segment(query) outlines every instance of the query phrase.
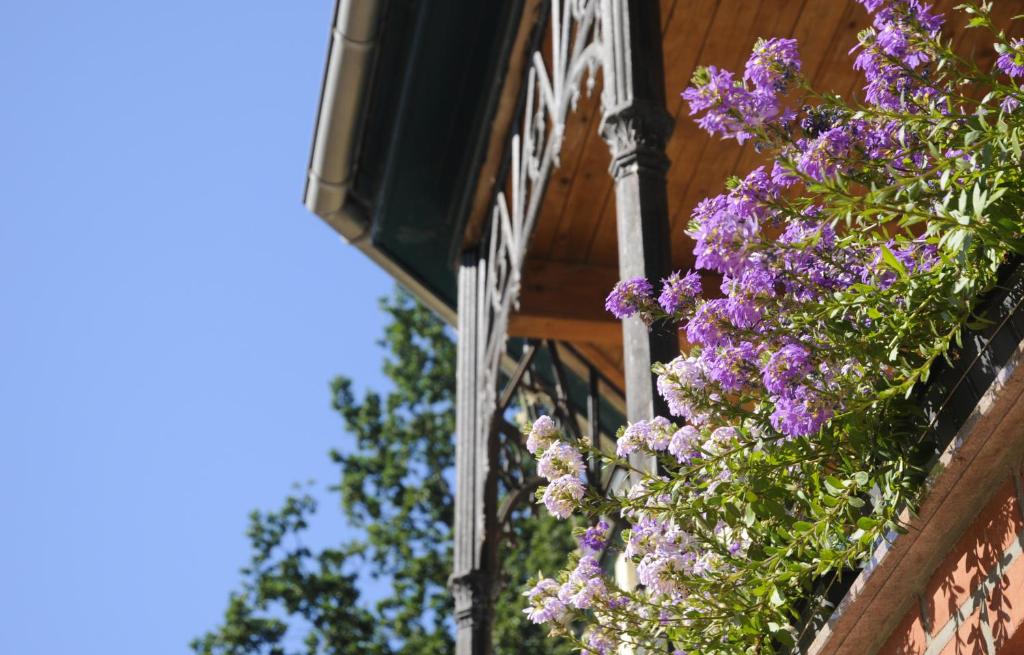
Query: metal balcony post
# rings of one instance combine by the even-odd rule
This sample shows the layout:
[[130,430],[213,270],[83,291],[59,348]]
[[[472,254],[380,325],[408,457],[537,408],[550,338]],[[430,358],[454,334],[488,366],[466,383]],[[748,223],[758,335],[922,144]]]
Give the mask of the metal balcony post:
[[456,396],[456,475],[453,568],[450,584],[454,596],[456,631],[456,655],[488,655],[492,652],[491,631],[494,598],[498,576],[497,544],[499,537],[496,516],[497,487],[493,474],[496,456],[491,426],[494,412],[487,401],[491,396],[485,388],[489,381],[483,370],[487,298],[485,263],[475,252],[464,254],[458,273],[458,326]]
[[[609,145],[612,156],[610,171],[615,181],[616,218],[620,277],[624,279],[643,276],[656,285],[671,271],[671,264],[666,179],[669,162],[665,154],[665,144],[671,132],[672,120],[665,108],[663,60],[659,5],[655,0],[602,0],[602,22],[605,38],[605,92],[601,134]],[[657,393],[651,368],[652,362],[669,360],[678,354],[678,337],[675,331],[651,330],[636,316],[623,321],[625,384],[628,421],[635,421],[667,414],[665,404]],[[653,457],[638,455],[632,465],[640,469],[653,470]]]

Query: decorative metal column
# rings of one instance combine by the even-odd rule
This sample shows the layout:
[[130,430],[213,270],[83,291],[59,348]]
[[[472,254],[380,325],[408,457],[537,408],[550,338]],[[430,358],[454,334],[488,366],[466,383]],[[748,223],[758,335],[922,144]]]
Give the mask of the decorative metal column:
[[486,375],[482,369],[486,332],[483,264],[475,253],[466,253],[461,263],[458,280],[458,331],[456,387],[456,477],[453,556],[454,572],[450,580],[455,603],[456,654],[487,655],[491,650],[491,631],[492,607],[498,573],[497,542],[499,537],[496,516],[497,490],[493,467],[496,462],[490,424],[493,411],[487,411],[493,394],[484,393]]
[[[539,480],[512,475],[501,466],[515,460],[519,436],[502,416],[513,392],[528,376],[534,345],[514,367],[504,390],[498,395],[502,359],[506,356],[508,318],[518,302],[522,266],[551,172],[558,165],[567,114],[574,108],[583,81],[590,90],[599,67],[604,79],[602,134],[611,147],[615,177],[620,268],[623,277],[643,275],[656,282],[670,267],[664,145],[672,124],[664,108],[659,2],[655,0],[550,0],[547,49],[536,43],[523,87],[517,130],[508,143],[508,153],[487,229],[479,246],[464,255],[459,271],[454,572],[450,581],[455,601],[456,655],[490,655],[492,606],[500,569],[498,550],[503,528],[517,502],[526,499]],[[678,349],[674,334],[651,334],[639,320],[624,323],[628,420],[648,418],[661,409],[650,368],[653,360],[671,358]],[[548,343],[556,379],[550,393],[551,407],[568,429],[578,433],[579,418],[569,406],[556,347]],[[588,424],[595,426],[598,416],[595,374],[591,370]],[[595,461],[588,472],[593,479],[602,477]],[[499,480],[505,500],[497,507]]]
[[[670,273],[671,265],[666,179],[669,162],[665,154],[665,144],[674,124],[665,107],[662,43],[658,2],[651,0],[602,0],[602,24],[606,51],[603,99],[604,110],[600,132],[609,145],[612,156],[610,171],[614,178],[620,278],[645,277],[655,284]],[[667,361],[678,354],[678,336],[675,331],[651,330],[636,316],[623,321],[625,384],[628,421],[648,419],[656,414],[667,415],[667,409],[657,392],[651,366],[653,361]],[[634,468],[653,470],[653,456],[637,455],[631,458]]]
[[[552,0],[547,21],[550,43],[550,64],[543,59],[539,45],[532,55],[524,87],[518,129],[509,142],[505,181],[497,191],[485,236],[476,251],[465,254],[459,270],[457,375],[456,480],[454,570],[450,582],[455,601],[456,655],[491,655],[492,604],[499,573],[498,552],[502,523],[510,517],[513,506],[496,508],[497,495],[499,435],[508,394],[497,395],[501,359],[506,353],[508,318],[518,301],[521,273],[527,246],[550,175],[558,161],[566,117],[579,98],[581,81],[586,74],[590,89],[602,56],[597,36],[597,0]],[[531,483],[520,480],[519,488],[507,490],[510,499],[526,500]]]

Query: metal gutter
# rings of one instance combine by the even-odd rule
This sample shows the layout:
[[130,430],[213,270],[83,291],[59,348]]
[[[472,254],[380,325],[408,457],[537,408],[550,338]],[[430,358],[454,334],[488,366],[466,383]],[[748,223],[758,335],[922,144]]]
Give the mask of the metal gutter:
[[369,93],[385,0],[338,0],[336,5],[303,201],[306,207],[333,227],[347,242],[359,249],[450,324],[455,324],[456,312],[411,274],[374,246],[370,237],[371,216],[365,206],[349,197],[349,190],[353,182],[367,98]]
[[358,134],[366,98],[377,40],[382,0],[337,0],[333,24],[304,196],[304,204],[308,209],[328,222],[350,243],[357,243],[368,235],[369,222],[367,218],[346,210],[346,200],[352,180],[358,145]]

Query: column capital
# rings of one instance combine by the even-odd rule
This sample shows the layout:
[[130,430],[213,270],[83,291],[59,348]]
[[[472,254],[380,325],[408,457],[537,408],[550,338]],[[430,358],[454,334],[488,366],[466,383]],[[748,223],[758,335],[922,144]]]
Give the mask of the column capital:
[[615,179],[619,179],[624,175],[643,169],[663,175],[668,169],[669,161],[665,153],[665,146],[674,126],[674,122],[664,107],[635,100],[627,105],[606,110],[600,124],[599,133],[609,146],[612,158],[609,170]]
[[491,610],[498,587],[496,576],[478,570],[462,574],[454,574],[449,577],[448,584],[453,596],[454,604],[454,617],[457,624],[469,624],[478,627],[483,626],[488,629],[491,616]]

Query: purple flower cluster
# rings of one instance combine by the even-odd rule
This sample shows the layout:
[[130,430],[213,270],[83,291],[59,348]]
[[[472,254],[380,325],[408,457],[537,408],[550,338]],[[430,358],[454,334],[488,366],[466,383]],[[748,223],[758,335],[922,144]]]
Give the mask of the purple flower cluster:
[[605,308],[617,318],[622,319],[650,310],[653,306],[652,294],[654,289],[651,284],[646,278],[638,277],[618,282],[605,300]]
[[618,632],[610,626],[593,626],[587,630],[584,636],[585,649],[581,655],[612,655],[617,652],[620,642],[618,636]]
[[[938,254],[936,246],[917,240],[908,242],[901,246],[893,240],[889,240],[884,246],[899,263],[908,274],[920,271],[929,271],[938,261]],[[862,268],[860,272],[861,281],[875,284],[884,289],[890,287],[900,275],[891,265],[887,263],[880,246],[872,251],[873,257],[869,265]]]
[[787,344],[771,355],[762,370],[762,377],[765,388],[772,394],[784,394],[794,380],[799,380],[809,373],[812,368],[808,351],[803,346],[796,344]]
[[567,519],[578,506],[585,492],[583,482],[575,475],[565,475],[552,480],[543,493],[543,502],[550,513],[558,519]]
[[579,549],[585,553],[592,552],[600,552],[606,547],[608,539],[610,535],[610,526],[603,518],[595,525],[587,528],[584,532],[578,539]]
[[529,605],[524,611],[532,623],[541,624],[551,622],[560,622],[567,616],[567,606],[559,597],[560,586],[554,579],[546,578],[540,580],[535,586],[526,593]]
[[[866,189],[889,203],[892,185],[909,173],[921,174],[921,196],[949,186],[923,177],[933,166],[955,162],[957,171],[977,171],[978,150],[955,140],[961,123],[943,111],[958,112],[951,80],[935,62],[942,20],[923,0],[858,0],[872,15],[872,28],[862,34],[855,67],[865,74],[867,107],[859,111],[830,100],[792,114],[783,109],[782,97],[800,74],[801,64],[793,39],[759,40],[741,77],[713,66],[699,71],[683,96],[705,131],[775,151],[775,166],[758,168],[742,179],[729,179],[724,193],[698,203],[685,232],[694,239],[695,270],[665,277],[658,295],[645,277],[622,281],[609,294],[605,307],[617,317],[667,315],[681,325],[690,346],[686,354],[656,366],[657,386],[671,416],[633,422],[624,428],[615,444],[618,458],[640,452],[654,454],[667,477],[645,476],[614,500],[628,526],[622,533],[625,555],[636,562],[639,589],[623,593],[608,585],[595,558],[608,545],[609,525],[603,520],[579,535],[579,563],[532,594],[530,616],[558,621],[580,609],[595,619],[583,633],[584,653],[611,654],[624,639],[615,632],[623,613],[654,634],[666,626],[688,625],[715,604],[706,584],[690,584],[696,576],[719,582],[739,570],[765,532],[753,490],[767,481],[756,462],[773,462],[770,484],[800,484],[808,472],[798,453],[830,447],[832,440],[815,438],[826,429],[849,430],[835,418],[872,402],[881,387],[906,374],[901,368],[866,357],[862,344],[892,330],[871,306],[914,308],[921,281],[943,281],[949,258],[940,259],[934,231],[890,231],[889,214],[845,215],[846,204],[831,203],[833,183],[856,195]],[[608,505],[584,500],[582,455],[560,440],[552,425],[540,424],[531,431],[531,450],[540,458],[539,473],[551,481],[542,497],[552,514],[564,519],[580,508],[607,516]],[[998,69],[1013,79],[1024,78],[1024,38],[999,51]],[[938,118],[954,137],[938,137],[938,148],[914,126]],[[702,277],[721,276],[721,297],[702,298]],[[1018,110],[1021,103],[1001,88],[993,96],[1006,113]],[[801,520],[799,505],[785,507]]]
[[714,347],[726,342],[727,336],[732,326],[728,319],[730,304],[727,299],[716,298],[705,302],[699,305],[685,327],[686,337],[691,344]]
[[582,472],[584,467],[581,454],[578,450],[563,442],[559,441],[554,443],[545,450],[538,464],[537,470],[539,475],[550,481],[566,475],[578,476]]
[[750,253],[749,247],[760,235],[763,224],[773,218],[774,214],[769,203],[777,198],[785,186],[760,167],[756,169],[728,193],[701,201],[694,210],[687,232],[695,241],[696,266],[725,274],[734,275],[739,272]]
[[759,39],[754,48],[745,68],[744,80],[753,83],[754,87],[760,89],[784,90],[787,83],[800,71],[801,66],[796,39],[773,38],[771,39]]
[[587,609],[605,598],[608,592],[602,569],[596,559],[589,555],[582,555],[577,565],[559,591],[559,598],[568,605],[577,609]]
[[681,428],[675,432],[669,444],[668,451],[672,455],[682,464],[688,464],[702,455],[700,450],[702,437],[701,433],[693,426],[688,425]]
[[702,360],[695,357],[678,357],[664,366],[664,372],[659,374],[657,381],[658,392],[665,400],[672,415],[685,418],[693,424],[700,425],[708,418],[699,408],[703,389],[707,383],[707,377]]
[[1024,77],[1024,39],[1016,38],[1010,41],[1010,48],[1001,47],[1001,53],[996,62],[996,67],[1007,75],[1012,78],[1017,78]]
[[866,80],[865,95],[868,102],[880,108],[895,111],[916,111],[918,103],[931,101],[945,96],[942,92],[921,82],[928,75],[921,75],[922,70],[932,59],[930,40],[938,37],[943,21],[941,15],[932,13],[931,6],[919,0],[860,0],[867,10],[874,15],[872,28],[861,34],[860,41],[861,51],[855,61],[854,68],[863,71]]
[[725,138],[734,138],[741,144],[752,137],[759,128],[775,119],[780,113],[776,94],[770,91],[750,90],[741,81],[735,80],[731,72],[711,66],[698,71],[694,78],[694,85],[686,89],[682,94],[683,99],[690,105],[690,115],[705,112],[698,120],[698,125],[710,134],[718,134]]
[[702,290],[700,276],[692,270],[684,275],[677,271],[662,281],[662,289],[657,302],[667,314],[674,314],[678,312],[691,310]]
[[656,417],[648,421],[639,421],[631,424],[624,430],[622,435],[617,442],[616,454],[621,457],[625,457],[638,450],[657,451],[666,451],[676,428],[669,420],[663,417]]
[[834,415],[834,408],[815,391],[806,386],[799,385],[786,389],[784,393],[774,397],[775,409],[770,418],[772,426],[781,433],[790,437],[799,437],[813,435]]
[[825,131],[815,138],[800,142],[801,151],[797,163],[797,169],[814,180],[821,181],[836,174],[841,168],[844,162],[850,153],[852,142],[849,132],[845,127],[839,126]]
[[584,467],[581,453],[571,445],[559,440],[560,434],[552,419],[547,416],[541,416],[533,424],[528,434],[526,446],[530,452],[539,458],[538,473],[550,482],[543,492],[542,500],[550,513],[560,519],[567,519],[578,506],[585,493],[584,485],[580,477]]
[[541,416],[534,423],[528,434],[526,445],[528,451],[532,454],[540,454],[558,439],[558,430],[553,420],[548,416]]
[[688,104],[692,115],[704,112],[697,124],[710,134],[718,134],[725,138],[734,138],[741,144],[767,125],[787,123],[792,114],[781,107],[779,96],[800,70],[801,65],[795,39],[762,39],[757,44],[747,64],[743,80],[736,80],[732,72],[711,66],[697,70],[690,86],[681,95]]
[[706,363],[706,368],[709,379],[717,383],[721,390],[728,393],[734,393],[742,391],[747,386],[757,370],[758,349],[750,341],[742,341],[735,344],[727,343],[715,348],[706,349],[702,353]]

